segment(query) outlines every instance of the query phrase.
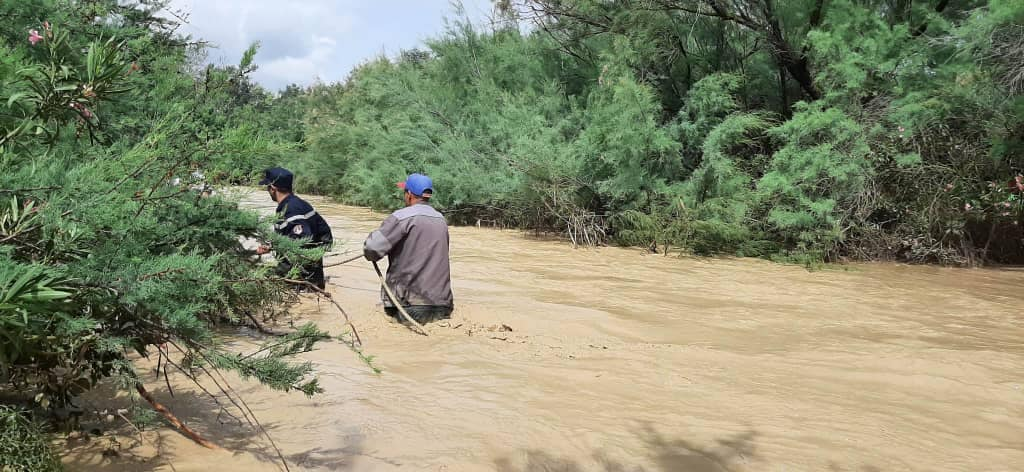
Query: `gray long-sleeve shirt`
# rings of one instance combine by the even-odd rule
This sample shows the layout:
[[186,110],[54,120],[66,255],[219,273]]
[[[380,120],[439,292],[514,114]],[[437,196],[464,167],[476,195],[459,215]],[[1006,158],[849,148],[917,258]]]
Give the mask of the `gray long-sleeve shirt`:
[[[448,227],[443,216],[428,204],[422,203],[404,208],[393,213],[385,219],[380,228],[370,233],[364,244],[364,256],[371,261],[377,261],[386,255],[390,258],[386,281],[403,305],[427,305],[453,307],[453,297],[450,284],[449,239]],[[386,306],[394,306],[382,288],[382,300]]]

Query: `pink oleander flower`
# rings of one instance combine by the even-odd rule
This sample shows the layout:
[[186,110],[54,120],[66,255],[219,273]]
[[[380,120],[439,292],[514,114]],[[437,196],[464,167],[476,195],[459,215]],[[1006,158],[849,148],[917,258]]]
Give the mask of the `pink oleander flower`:
[[969,211],[974,207],[969,203],[965,203],[964,208],[965,211]]
[[28,39],[30,43],[34,46],[35,44],[43,39],[43,37],[39,35],[38,31],[33,29],[29,31],[29,37]]
[[1009,202],[1003,202],[1003,206],[1006,208],[1010,208],[1012,204]]

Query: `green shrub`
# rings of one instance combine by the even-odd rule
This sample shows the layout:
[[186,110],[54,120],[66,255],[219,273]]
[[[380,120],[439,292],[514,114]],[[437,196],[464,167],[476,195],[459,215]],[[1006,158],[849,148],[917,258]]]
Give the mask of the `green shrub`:
[[0,471],[7,472],[58,472],[63,470],[62,465],[54,453],[46,436],[37,424],[30,420],[26,412],[8,406],[0,405]]

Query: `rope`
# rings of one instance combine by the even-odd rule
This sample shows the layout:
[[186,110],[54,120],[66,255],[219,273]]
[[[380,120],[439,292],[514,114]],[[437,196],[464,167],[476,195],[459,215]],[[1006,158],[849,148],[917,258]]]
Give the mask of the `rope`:
[[425,328],[412,318],[406,311],[385,281],[385,278],[376,261],[373,262],[373,265],[375,270],[386,293],[403,317],[412,324],[416,326],[421,334],[425,336],[429,336]]
[[[383,274],[375,260],[372,264],[387,295],[403,317],[418,329],[419,333],[425,336],[429,336],[425,328],[409,315],[391,289],[387,284]],[[345,260],[335,263],[327,264],[323,266],[324,268],[342,265],[349,263],[364,257],[363,255],[357,255]]]
[[357,255],[355,256],[350,258],[343,261],[329,264],[325,264],[323,267],[325,268],[343,265],[354,261],[364,257],[363,255]]

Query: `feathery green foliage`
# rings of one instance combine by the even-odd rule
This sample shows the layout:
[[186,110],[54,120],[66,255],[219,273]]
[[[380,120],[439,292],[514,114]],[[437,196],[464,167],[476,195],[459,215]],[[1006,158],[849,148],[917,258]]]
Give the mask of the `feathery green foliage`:
[[[197,50],[174,32],[177,25],[156,15],[165,2],[59,2],[34,0],[0,3],[0,166],[0,387],[6,398],[20,399],[37,411],[74,408],[76,397],[111,376],[132,395],[143,380],[133,364],[139,357],[175,355],[199,361],[282,390],[296,389],[310,395],[320,391],[309,364],[290,361],[328,335],[309,325],[282,339],[282,345],[239,356],[220,345],[215,329],[224,324],[250,325],[256,316],[270,316],[294,296],[294,289],[273,275],[239,242],[248,236],[269,239],[269,223],[224,197],[205,194],[218,182],[245,182],[296,142],[252,119],[274,98],[249,81],[257,45],[247,51],[238,67],[196,67]],[[38,429],[20,420],[21,414],[0,405],[0,449],[24,448],[17,454],[0,458],[3,470],[53,470],[57,468]],[[310,254],[282,241],[279,250],[293,257]],[[195,377],[194,362],[184,374]]]
[[344,82],[304,89],[303,170],[319,176],[309,187],[354,203],[389,209],[401,203],[390,183],[415,170],[436,177],[436,203],[455,222],[511,225],[576,234],[610,235],[617,243],[809,261],[851,258],[966,263],[1024,260],[1019,178],[1023,178],[1024,72],[1018,57],[1024,49],[1024,6],[1007,0],[889,4],[884,2],[746,0],[726,4],[693,0],[606,2],[591,0],[517,0],[497,2],[498,25],[484,32],[459,19],[423,49],[365,62]]

